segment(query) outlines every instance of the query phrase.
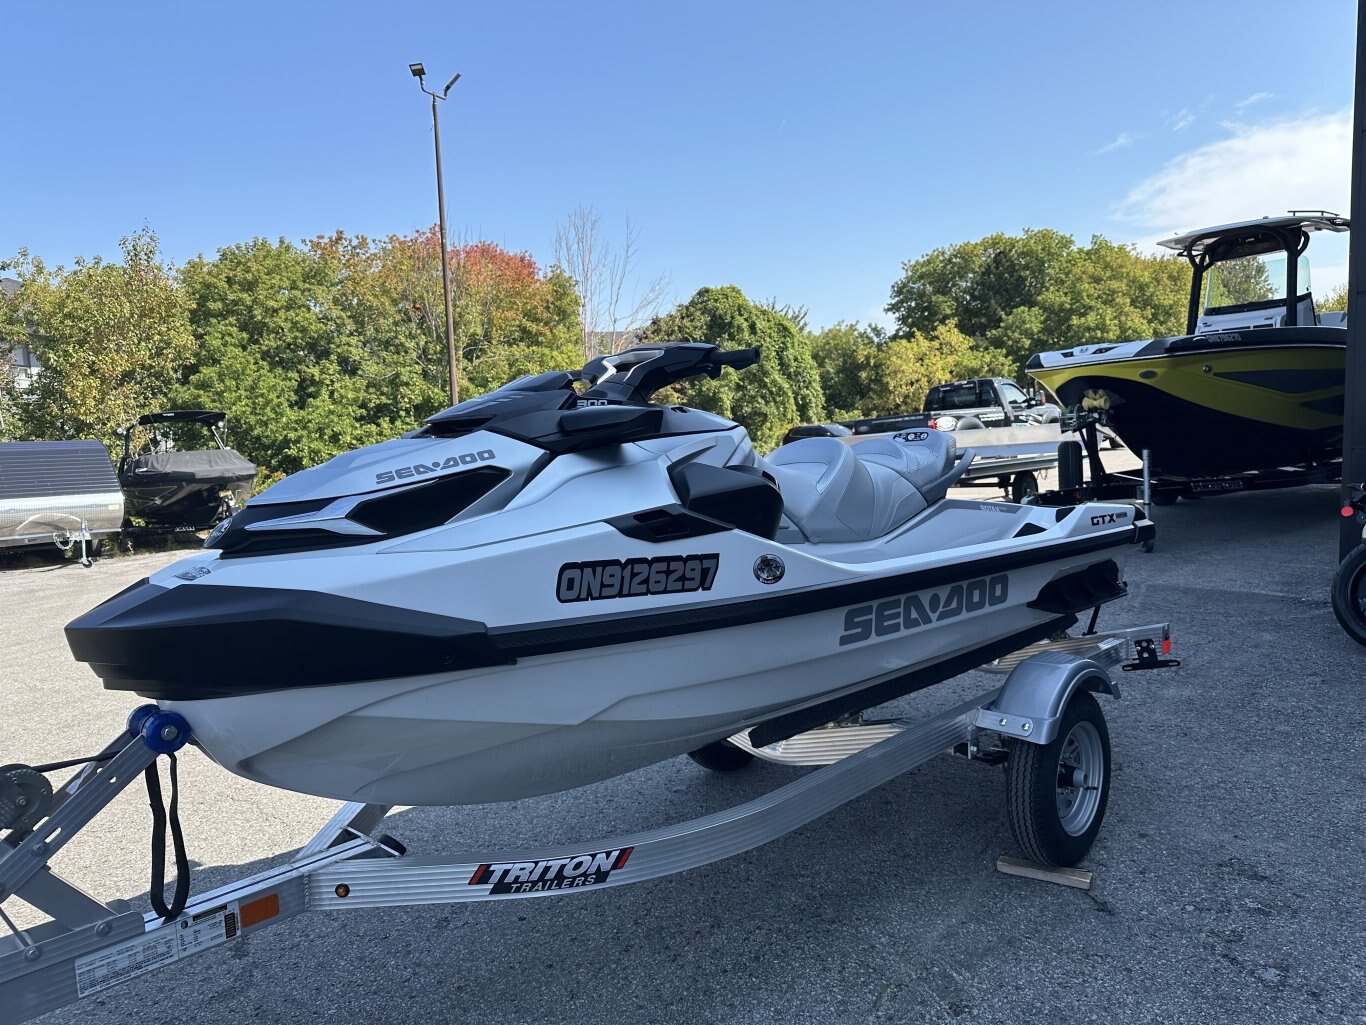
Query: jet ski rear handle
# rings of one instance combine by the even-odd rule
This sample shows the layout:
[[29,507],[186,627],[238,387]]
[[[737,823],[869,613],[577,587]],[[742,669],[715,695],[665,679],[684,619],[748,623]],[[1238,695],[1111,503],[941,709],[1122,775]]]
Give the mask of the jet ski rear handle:
[[[745,804],[673,826],[535,851],[410,857],[403,845],[378,831],[391,807],[349,802],[288,862],[194,897],[169,914],[135,912],[126,900],[99,901],[48,868],[52,857],[131,782],[192,740],[191,723],[149,704],[136,710],[119,736],[54,793],[40,773],[21,765],[0,766],[0,859],[0,925],[10,929],[0,936],[0,1025],[14,1025],[206,950],[310,911],[457,903],[564,895],[661,877],[708,864],[760,846],[945,753],[956,750],[995,765],[1011,744],[1045,745],[1054,740],[1073,697],[1082,692],[1119,694],[1109,670],[1158,668],[1147,653],[1171,649],[1166,624],[1038,644],[983,668],[1006,674],[1003,685],[926,719],[832,725],[767,748],[753,749],[741,733],[730,743],[770,761],[824,766]],[[16,928],[2,906],[15,896],[50,917],[30,929]],[[803,741],[806,753],[799,757],[781,749]]]

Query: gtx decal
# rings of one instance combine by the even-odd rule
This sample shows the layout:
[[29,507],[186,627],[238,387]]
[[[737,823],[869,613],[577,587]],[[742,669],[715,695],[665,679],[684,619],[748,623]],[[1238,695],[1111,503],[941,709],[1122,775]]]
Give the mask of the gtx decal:
[[528,862],[516,862],[479,865],[466,884],[472,886],[490,885],[489,894],[535,893],[566,888],[589,886],[604,882],[612,872],[625,866],[634,847]]
[[435,461],[429,464],[421,463],[379,472],[375,478],[375,482],[381,484],[401,480],[454,468],[471,465],[494,459],[496,454],[491,450],[480,450],[448,457],[442,461]]
[[1000,574],[987,578],[982,578],[848,609],[844,618],[844,632],[839,639],[840,646],[861,642],[876,636],[886,636],[1002,604],[1007,600],[1009,582],[1007,574]]
[[563,564],[559,571],[556,589],[557,599],[562,603],[680,593],[711,590],[719,565],[719,553],[630,559],[625,561],[610,560]]

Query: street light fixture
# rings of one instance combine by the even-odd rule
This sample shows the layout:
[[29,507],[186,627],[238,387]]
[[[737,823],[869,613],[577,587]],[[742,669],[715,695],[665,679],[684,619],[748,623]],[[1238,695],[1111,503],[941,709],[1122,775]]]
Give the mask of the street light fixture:
[[457,356],[454,339],[447,231],[437,101],[446,99],[451,88],[461,77],[460,73],[455,74],[439,94],[425,87],[425,66],[421,63],[409,64],[410,73],[418,79],[421,90],[432,98],[432,116],[434,133],[442,274],[445,309],[445,332],[450,385],[451,405],[458,404]]

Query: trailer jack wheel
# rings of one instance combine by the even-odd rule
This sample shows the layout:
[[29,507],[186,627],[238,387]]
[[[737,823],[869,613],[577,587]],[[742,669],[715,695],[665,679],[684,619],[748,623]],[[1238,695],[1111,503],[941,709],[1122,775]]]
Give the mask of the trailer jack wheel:
[[1359,644],[1366,646],[1366,543],[1355,548],[1343,561],[1335,573],[1332,582],[1332,606],[1337,620],[1349,636]]
[[694,751],[688,753],[688,757],[703,767],[716,772],[732,772],[743,768],[753,761],[754,756],[726,740],[721,740],[706,745]]
[[1027,857],[1044,865],[1074,866],[1090,849],[1100,828],[1108,802],[1111,754],[1108,731],[1101,708],[1092,694],[1081,690],[1072,696],[1061,718],[1056,738],[1046,745],[1010,739],[1007,769],[1007,806],[1012,834]]

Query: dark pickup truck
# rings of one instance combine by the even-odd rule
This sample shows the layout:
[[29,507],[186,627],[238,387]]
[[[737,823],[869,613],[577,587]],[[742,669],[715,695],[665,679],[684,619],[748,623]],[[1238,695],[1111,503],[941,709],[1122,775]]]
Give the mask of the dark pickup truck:
[[1002,378],[980,378],[935,385],[926,396],[925,409],[922,413],[862,419],[844,422],[856,434],[884,433],[916,428],[933,427],[944,430],[1008,427],[1058,422],[1060,412],[1058,406],[1027,394],[1012,381]]

